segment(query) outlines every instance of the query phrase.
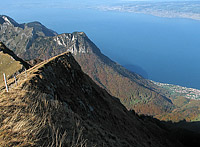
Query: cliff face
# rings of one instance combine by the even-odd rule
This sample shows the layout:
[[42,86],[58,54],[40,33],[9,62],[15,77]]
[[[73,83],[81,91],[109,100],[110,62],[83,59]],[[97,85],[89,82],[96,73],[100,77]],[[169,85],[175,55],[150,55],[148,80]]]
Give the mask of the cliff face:
[[[18,86],[11,88],[9,92],[7,93],[1,91],[0,108],[0,112],[2,115],[0,117],[0,145],[5,146],[87,146],[116,146],[131,146],[143,147],[172,146],[182,146],[179,141],[170,137],[169,133],[165,127],[158,123],[141,118],[132,111],[129,112],[120,102],[118,99],[112,96],[93,82],[91,78],[85,74],[84,74],[79,65],[74,59],[71,53],[65,53],[48,60],[50,61],[45,61],[27,70],[27,77],[25,77],[23,73],[17,76]],[[12,84],[14,79],[10,79],[8,83],[9,87]]]

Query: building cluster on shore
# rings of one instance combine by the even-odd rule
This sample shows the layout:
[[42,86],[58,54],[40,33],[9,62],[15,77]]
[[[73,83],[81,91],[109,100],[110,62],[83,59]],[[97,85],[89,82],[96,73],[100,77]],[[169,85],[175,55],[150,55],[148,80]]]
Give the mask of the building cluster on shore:
[[152,82],[158,86],[163,88],[169,90],[169,92],[175,95],[185,96],[183,97],[190,99],[200,100],[200,90],[192,88],[183,87],[178,85],[166,84],[167,83]]

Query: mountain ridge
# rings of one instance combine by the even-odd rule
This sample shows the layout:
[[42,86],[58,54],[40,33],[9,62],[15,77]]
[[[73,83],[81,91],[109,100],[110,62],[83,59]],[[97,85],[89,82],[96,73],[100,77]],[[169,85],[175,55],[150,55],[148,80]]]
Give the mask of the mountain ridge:
[[[19,24],[14,20],[8,16],[4,15],[0,15],[1,20],[0,25],[0,40],[5,43],[5,45],[12,49],[15,53],[16,54],[21,58],[20,52],[24,52],[35,39],[42,36],[53,36],[57,35],[57,33],[45,27],[45,26],[38,22],[39,23],[31,23],[25,24],[27,23]],[[5,35],[5,34],[10,34],[6,36]]]
[[[0,106],[1,117],[0,136],[0,145],[5,146],[73,146],[87,146],[95,146],[139,146],[169,146],[184,146],[180,141],[172,138],[170,136],[165,128],[158,125],[152,121],[142,119],[133,111],[129,111],[122,105],[118,99],[112,96],[93,82],[89,76],[83,73],[80,66],[75,60],[70,52],[68,52],[54,57],[35,66],[27,70],[27,78],[22,74],[17,75],[17,79],[19,83],[17,87],[13,87],[9,92],[4,92],[0,91],[1,95]],[[12,84],[13,79],[9,79],[8,85]]]
[[6,24],[15,26],[16,27],[20,27],[20,25],[13,19],[5,15],[0,15],[0,24],[6,23]]
[[[65,33],[53,36],[45,36],[43,32],[40,37],[34,38],[32,33],[32,29],[28,28],[20,29],[20,33],[17,33],[13,27],[8,27],[7,32],[5,33],[1,33],[6,30],[4,29],[0,31],[0,40],[5,40],[5,44],[21,57],[26,60],[39,59],[46,60],[52,57],[60,54],[66,51],[71,51],[74,55],[75,58],[81,66],[84,72],[88,74],[97,84],[105,89],[112,95],[119,98],[121,102],[125,105],[128,110],[134,109],[137,113],[141,114],[150,115],[160,119],[169,120],[179,121],[185,119],[188,121],[191,121],[199,117],[200,111],[199,106],[190,105],[188,108],[183,101],[182,103],[185,107],[187,113],[182,113],[183,110],[179,111],[179,106],[177,103],[179,99],[175,101],[167,94],[162,92],[155,84],[137,74],[130,72],[120,65],[116,63],[101,53],[100,49],[87,37],[85,33],[81,32]],[[15,35],[24,33],[29,34],[27,38],[16,38],[9,35],[8,31],[13,32]],[[178,113],[172,117],[162,117],[163,115],[167,116],[173,114],[171,113],[176,111]],[[190,107],[195,108],[195,114],[191,113]],[[0,26],[2,28],[4,26]]]

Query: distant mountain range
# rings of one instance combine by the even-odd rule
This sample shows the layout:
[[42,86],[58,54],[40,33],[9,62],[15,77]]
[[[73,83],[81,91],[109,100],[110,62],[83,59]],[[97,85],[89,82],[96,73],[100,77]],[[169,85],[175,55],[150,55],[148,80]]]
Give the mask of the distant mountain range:
[[0,40],[3,42],[19,56],[25,60],[31,60],[35,59],[38,61],[47,60],[63,52],[70,51],[81,66],[82,70],[86,73],[100,86],[108,91],[113,96],[120,98],[120,100],[129,110],[134,109],[138,113],[153,116],[163,120],[170,120],[177,121],[185,119],[188,121],[199,120],[200,112],[200,105],[198,101],[188,99],[186,104],[184,97],[172,97],[166,90],[159,86],[135,73],[129,71],[120,65],[116,63],[101,53],[97,46],[88,38],[84,32],[79,32],[59,34],[47,28],[38,22],[19,24],[8,16],[1,15],[0,20]]

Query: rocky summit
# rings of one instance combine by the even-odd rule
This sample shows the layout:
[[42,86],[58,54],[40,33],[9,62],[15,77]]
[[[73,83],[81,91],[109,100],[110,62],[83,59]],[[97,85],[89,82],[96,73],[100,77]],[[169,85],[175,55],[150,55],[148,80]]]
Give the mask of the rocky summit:
[[[170,132],[168,127],[156,120],[138,116],[134,111],[129,111],[120,103],[119,99],[110,95],[110,94],[93,82],[91,78],[82,71],[80,66],[73,57],[71,53],[67,52],[42,62],[27,70],[27,77],[22,73],[17,76],[18,86],[13,86],[8,92],[0,91],[1,96],[0,103],[0,146],[53,146],[57,147],[66,146],[71,146],[75,147],[84,146],[91,147],[89,146],[106,147],[110,146],[117,147],[150,147],[148,146],[158,147],[188,146],[182,141],[178,139],[181,137],[174,136],[178,131],[172,135]],[[7,84],[11,86],[14,79],[10,79]],[[188,140],[190,138],[184,138],[184,131],[181,130],[184,141]],[[192,139],[189,145],[193,145]]]

